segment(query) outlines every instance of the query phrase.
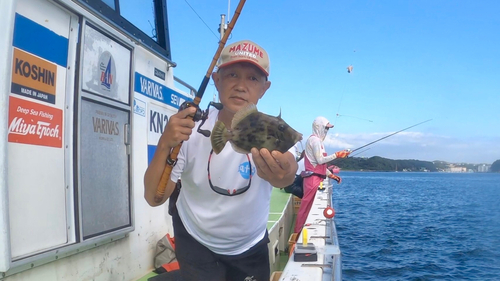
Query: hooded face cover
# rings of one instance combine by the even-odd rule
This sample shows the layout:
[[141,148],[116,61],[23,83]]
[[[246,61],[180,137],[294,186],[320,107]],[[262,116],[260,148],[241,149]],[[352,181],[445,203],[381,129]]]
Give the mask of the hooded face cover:
[[325,138],[328,130],[327,129],[327,124],[329,128],[334,126],[330,125],[329,124],[329,122],[325,117],[319,116],[321,117],[317,117],[313,122],[312,129],[313,134],[320,138],[322,141]]

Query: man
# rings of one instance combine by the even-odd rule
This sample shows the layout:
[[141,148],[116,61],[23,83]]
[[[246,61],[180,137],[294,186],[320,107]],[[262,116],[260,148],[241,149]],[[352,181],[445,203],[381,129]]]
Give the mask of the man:
[[326,152],[323,145],[323,141],[329,129],[333,127],[326,118],[320,116],[315,119],[312,126],[312,130],[313,134],[307,139],[305,152],[304,165],[306,171],[312,172],[312,175],[304,178],[303,183],[303,195],[297,217],[294,232],[296,233],[300,233],[306,220],[313,203],[318,186],[327,176],[332,179],[336,180],[340,183],[340,178],[330,172],[327,168],[327,162],[337,158],[345,158],[351,153],[346,150],[339,151],[333,154],[327,156]]
[[[162,204],[168,199],[175,186],[175,182],[180,178],[183,184],[176,204],[177,210],[173,216],[174,234],[176,241],[176,253],[183,280],[269,280],[270,270],[267,244],[268,242],[267,224],[272,187],[285,187],[293,182],[297,166],[292,150],[285,153],[253,148],[250,155],[236,153],[228,142],[223,150],[218,154],[213,153],[210,139],[198,133],[191,134],[196,124],[187,117],[195,112],[194,108],[187,108],[172,116],[159,141],[157,150],[145,174],[145,198],[151,206],[159,205],[154,202],[154,195],[170,151],[183,141],[176,165],[173,169]],[[211,75],[219,94],[219,98],[224,107],[220,110],[212,109],[202,129],[211,130],[217,120],[221,120],[229,128],[235,113],[252,103],[256,105],[271,85],[268,80],[269,70],[269,59],[265,50],[251,41],[245,40],[229,45],[223,49],[218,64],[218,70]]]

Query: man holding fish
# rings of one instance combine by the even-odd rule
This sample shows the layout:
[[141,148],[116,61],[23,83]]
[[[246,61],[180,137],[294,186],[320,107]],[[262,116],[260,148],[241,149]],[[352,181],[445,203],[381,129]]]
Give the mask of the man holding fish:
[[325,117],[319,116],[313,121],[312,128],[312,134],[308,139],[306,143],[304,162],[305,170],[310,172],[310,176],[304,178],[303,183],[303,195],[300,207],[298,211],[294,232],[296,233],[300,233],[306,220],[311,208],[319,185],[327,176],[332,179],[340,183],[341,179],[327,169],[327,163],[337,158],[347,158],[351,151],[345,150],[339,151],[327,156],[323,143],[329,129],[333,127]]
[[[195,114],[195,108],[190,107],[179,112],[171,117],[158,144],[154,157],[145,174],[145,198],[151,206],[161,205],[170,197],[178,179],[183,183],[176,205],[177,211],[172,215],[177,256],[183,280],[269,280],[270,273],[267,243],[268,239],[267,224],[272,187],[286,187],[294,181],[297,165],[293,152],[293,145],[303,137],[281,119],[258,112],[255,106],[270,87],[269,74],[269,59],[265,50],[251,41],[245,40],[231,44],[224,48],[212,78],[219,93],[219,98],[224,107],[220,110],[211,109],[202,129],[212,130],[212,137],[208,138],[198,133],[193,133],[193,127],[200,125],[186,116]],[[162,202],[155,203],[154,196],[170,151],[182,141],[182,145]]]

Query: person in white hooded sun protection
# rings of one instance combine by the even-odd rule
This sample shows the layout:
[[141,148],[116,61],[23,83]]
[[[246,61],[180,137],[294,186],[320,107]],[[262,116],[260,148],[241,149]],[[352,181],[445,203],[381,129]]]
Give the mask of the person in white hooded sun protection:
[[351,152],[347,150],[338,151],[330,155],[327,155],[323,143],[329,129],[333,127],[325,117],[319,116],[314,121],[312,125],[312,134],[308,139],[306,143],[304,162],[304,166],[306,171],[314,172],[311,176],[304,178],[303,187],[304,194],[301,203],[297,216],[294,232],[296,233],[300,233],[312,206],[317,189],[321,181],[327,177],[337,180],[335,175],[328,171],[327,167],[327,163],[337,158],[346,158]]

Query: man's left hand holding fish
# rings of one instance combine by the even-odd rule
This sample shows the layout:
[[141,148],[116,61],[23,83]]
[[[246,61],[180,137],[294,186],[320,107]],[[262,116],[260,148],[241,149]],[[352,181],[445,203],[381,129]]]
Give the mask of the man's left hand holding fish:
[[295,173],[297,169],[297,163],[294,156],[289,152],[282,153],[275,150],[270,152],[265,148],[260,149],[260,151],[256,148],[252,148],[251,153],[252,153],[252,157],[256,167],[258,175],[270,183],[275,187],[286,187],[292,183],[289,182],[290,178],[295,179]]

